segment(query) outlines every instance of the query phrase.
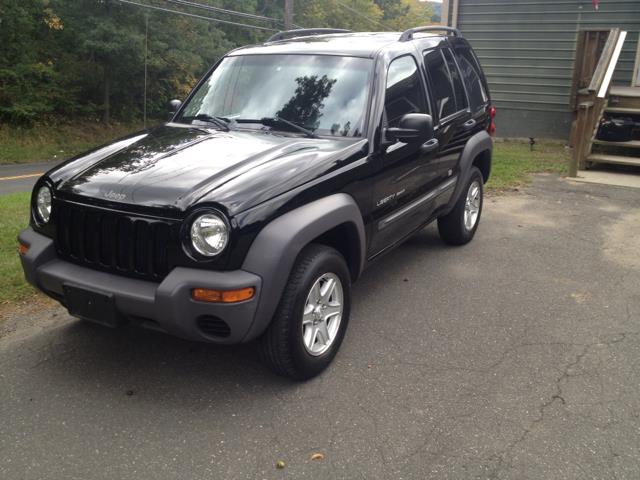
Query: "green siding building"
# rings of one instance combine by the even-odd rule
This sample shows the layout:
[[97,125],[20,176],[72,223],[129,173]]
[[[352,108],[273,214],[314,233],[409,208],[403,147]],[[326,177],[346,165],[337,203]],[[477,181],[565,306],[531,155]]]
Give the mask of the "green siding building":
[[614,85],[630,86],[637,56],[640,27],[640,0],[600,0],[597,11],[591,0],[444,0],[442,15],[443,24],[457,27],[472,44],[484,68],[498,113],[497,119],[498,135],[504,137],[537,137],[568,138],[573,116],[570,105],[573,70],[578,32],[582,30],[605,30],[617,27],[628,32],[613,80]]

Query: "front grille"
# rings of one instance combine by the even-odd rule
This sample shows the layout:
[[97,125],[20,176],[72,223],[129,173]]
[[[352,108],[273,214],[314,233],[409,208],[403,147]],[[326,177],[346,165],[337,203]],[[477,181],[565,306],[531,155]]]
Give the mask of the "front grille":
[[178,222],[164,219],[145,217],[72,203],[58,200],[54,208],[56,212],[56,232],[55,245],[59,256],[74,262],[91,267],[133,277],[157,281],[161,280],[167,275],[174,264],[176,252],[179,245]]

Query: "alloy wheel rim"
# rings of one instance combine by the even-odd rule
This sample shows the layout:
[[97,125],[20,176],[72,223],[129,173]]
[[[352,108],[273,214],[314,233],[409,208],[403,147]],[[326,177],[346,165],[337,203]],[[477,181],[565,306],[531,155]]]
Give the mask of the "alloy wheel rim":
[[469,187],[466,197],[464,215],[464,225],[466,230],[469,231],[473,229],[477,222],[480,210],[481,192],[481,188],[478,181],[473,181]]
[[316,280],[308,293],[304,308],[302,323],[302,339],[306,352],[313,356],[318,356],[323,354],[331,347],[337,336],[342,318],[344,301],[343,287],[339,277],[333,273],[325,273]]

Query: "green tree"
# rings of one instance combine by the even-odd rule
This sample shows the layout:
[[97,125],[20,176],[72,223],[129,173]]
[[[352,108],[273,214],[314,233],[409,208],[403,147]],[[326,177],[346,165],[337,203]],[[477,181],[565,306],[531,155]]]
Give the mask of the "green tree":
[[417,26],[432,24],[433,9],[430,4],[416,0],[376,0],[376,4],[381,8],[384,13],[382,20],[385,24],[396,30],[400,31]]
[[[235,47],[263,41],[270,36],[268,32],[146,9],[112,0],[0,0],[0,122],[23,125],[41,122],[99,117],[103,121],[141,119],[143,107],[145,43],[147,48],[147,111],[151,117],[165,118],[168,99],[185,97],[194,84],[221,55]],[[428,23],[432,13],[429,4],[415,0],[296,0],[294,23],[307,27],[337,27],[360,31],[384,30],[381,24],[397,30]],[[283,0],[192,0],[213,6],[276,18],[283,18]],[[221,19],[281,29],[282,23],[261,21],[153,0],[135,0],[140,3]],[[145,40],[146,18],[148,18],[148,35]]]
[[373,0],[321,0],[312,2],[300,0],[295,3],[295,13],[294,23],[300,24],[306,27],[323,27],[344,28],[356,31],[371,31],[384,30],[380,23],[384,13]]
[[0,0],[0,121],[27,126],[54,109],[57,100],[64,94],[59,85],[59,78],[46,46],[61,28],[58,17],[48,8],[48,1],[38,0],[26,2],[18,2],[10,0]]

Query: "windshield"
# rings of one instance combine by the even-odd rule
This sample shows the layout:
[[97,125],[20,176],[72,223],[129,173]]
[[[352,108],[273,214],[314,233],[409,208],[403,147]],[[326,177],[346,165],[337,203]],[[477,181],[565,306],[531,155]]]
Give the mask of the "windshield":
[[[201,85],[184,107],[178,121],[184,121],[188,119],[212,117],[239,121],[255,120],[257,124],[263,119],[282,119],[293,123],[316,134],[352,137],[362,136],[372,65],[371,59],[320,55],[245,55],[226,57]],[[271,126],[277,129],[285,128],[278,123]]]

